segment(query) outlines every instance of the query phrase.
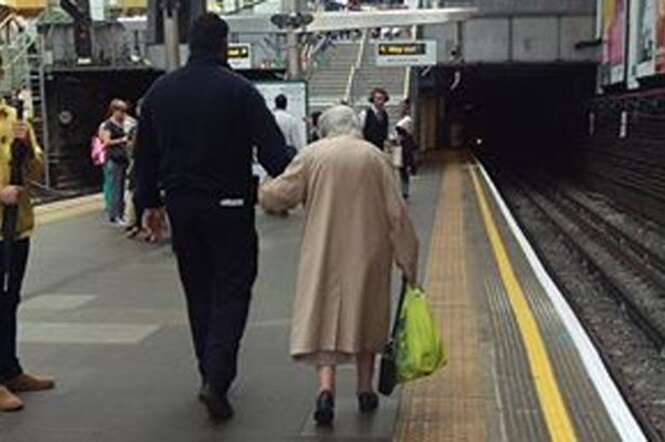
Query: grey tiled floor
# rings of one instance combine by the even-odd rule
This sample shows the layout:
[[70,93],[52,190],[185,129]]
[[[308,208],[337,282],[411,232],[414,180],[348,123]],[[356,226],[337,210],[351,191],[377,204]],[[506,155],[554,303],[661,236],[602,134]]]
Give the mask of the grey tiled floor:
[[[18,414],[0,414],[0,442],[49,442],[294,441],[375,441],[391,439],[397,402],[385,400],[379,414],[369,419],[360,419],[355,412],[354,387],[355,373],[350,369],[340,370],[337,426],[331,431],[320,431],[310,423],[315,390],[315,379],[309,368],[294,365],[287,354],[289,324],[297,261],[302,213],[298,210],[285,220],[257,215],[261,242],[260,275],[256,285],[250,322],[243,344],[240,374],[231,396],[238,415],[228,424],[214,429],[207,421],[203,407],[196,401],[197,378],[175,262],[168,246],[157,247],[125,240],[119,231],[105,225],[101,216],[87,216],[41,227],[34,240],[29,271],[26,281],[20,346],[22,361],[27,369],[57,376],[58,388],[52,393],[25,395],[26,409]],[[418,177],[411,207],[423,243],[421,261],[425,263],[439,177],[433,172]]]

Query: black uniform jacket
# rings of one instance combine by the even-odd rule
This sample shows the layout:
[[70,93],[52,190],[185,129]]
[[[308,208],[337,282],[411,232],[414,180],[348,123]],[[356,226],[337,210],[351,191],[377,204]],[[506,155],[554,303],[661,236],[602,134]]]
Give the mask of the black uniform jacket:
[[214,197],[253,200],[255,189],[252,173],[253,147],[257,148],[259,162],[272,177],[281,174],[290,161],[284,138],[263,98],[252,84],[235,73],[220,59],[210,54],[193,54],[186,66],[158,79],[144,97],[136,143],[135,158],[138,197],[149,209],[160,205],[159,189],[169,192],[183,190],[206,193]]

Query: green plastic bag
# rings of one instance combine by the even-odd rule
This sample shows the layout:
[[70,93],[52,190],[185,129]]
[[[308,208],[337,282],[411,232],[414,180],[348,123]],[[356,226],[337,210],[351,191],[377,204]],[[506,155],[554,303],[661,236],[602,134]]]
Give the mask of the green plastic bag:
[[396,356],[397,378],[400,383],[411,381],[432,374],[447,363],[447,357],[438,326],[429,307],[425,294],[422,290],[410,288],[406,294],[401,312],[399,329],[396,342],[397,346]]

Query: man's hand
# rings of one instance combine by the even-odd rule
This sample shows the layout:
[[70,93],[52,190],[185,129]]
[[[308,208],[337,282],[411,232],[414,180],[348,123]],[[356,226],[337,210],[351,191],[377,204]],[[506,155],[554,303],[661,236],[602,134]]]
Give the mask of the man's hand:
[[156,208],[149,208],[145,210],[143,218],[143,223],[144,227],[148,230],[150,237],[156,242],[161,241],[162,227],[162,217],[161,210]]
[[3,188],[0,192],[0,201],[3,205],[8,206],[13,206],[17,205],[19,201],[20,195],[23,189],[21,186],[9,185]]

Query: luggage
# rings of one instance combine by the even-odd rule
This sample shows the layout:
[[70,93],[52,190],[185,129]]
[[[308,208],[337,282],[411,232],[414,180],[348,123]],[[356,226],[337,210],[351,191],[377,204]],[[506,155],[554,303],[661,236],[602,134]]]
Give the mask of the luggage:
[[399,321],[401,316],[401,312],[406,292],[407,281],[403,279],[397,308],[390,337],[383,350],[381,355],[381,359],[379,381],[378,391],[385,396],[390,396],[393,392],[397,384],[397,376],[396,353],[397,346],[396,341],[398,335]]
[[447,357],[440,333],[440,329],[428,304],[426,294],[420,289],[411,289],[407,290],[401,311],[400,324],[398,335],[396,353],[397,379],[399,383],[405,383],[432,374],[447,363]]
[[105,163],[106,159],[106,150],[104,149],[104,145],[102,141],[98,136],[93,136],[91,143],[91,160],[95,166],[101,166]]
[[447,362],[447,355],[440,334],[439,328],[428,305],[425,293],[421,289],[413,288],[407,288],[407,283],[403,281],[401,293],[390,339],[382,351],[379,384],[379,392],[387,396],[391,395],[398,383],[405,383],[431,374],[444,366]]

